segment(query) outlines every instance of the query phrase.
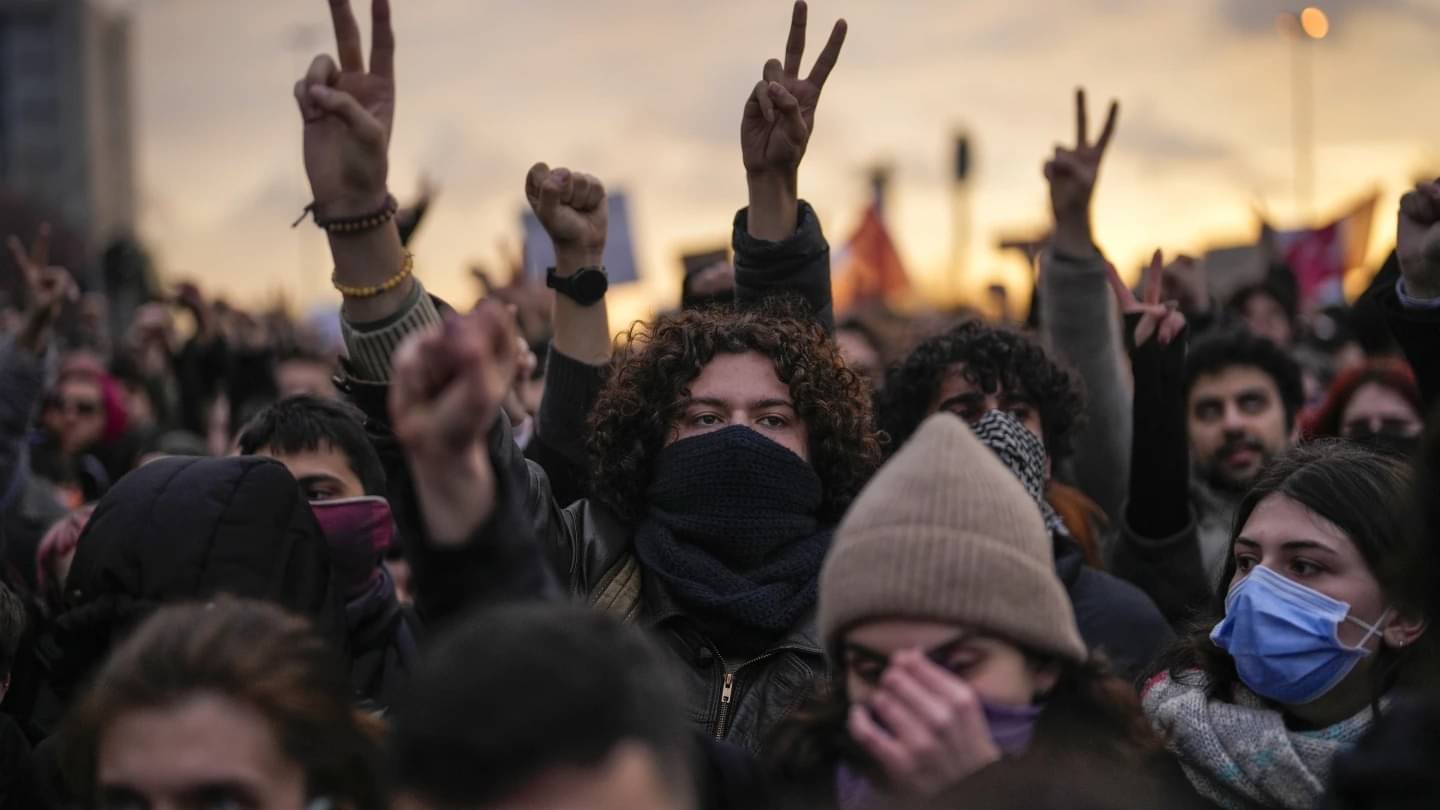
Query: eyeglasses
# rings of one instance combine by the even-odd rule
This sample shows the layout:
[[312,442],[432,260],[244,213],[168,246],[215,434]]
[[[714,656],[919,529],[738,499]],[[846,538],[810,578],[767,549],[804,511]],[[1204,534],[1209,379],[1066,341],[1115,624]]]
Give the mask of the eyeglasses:
[[45,402],[48,410],[58,411],[62,413],[71,413],[83,417],[93,417],[100,413],[101,407],[100,403],[94,400],[74,399],[67,399],[60,397],[52,397]]
[[1397,417],[1385,417],[1381,418],[1359,418],[1350,420],[1343,425],[1342,434],[1347,438],[1361,440],[1379,436],[1411,438],[1419,435],[1423,428],[1421,424],[1414,420]]

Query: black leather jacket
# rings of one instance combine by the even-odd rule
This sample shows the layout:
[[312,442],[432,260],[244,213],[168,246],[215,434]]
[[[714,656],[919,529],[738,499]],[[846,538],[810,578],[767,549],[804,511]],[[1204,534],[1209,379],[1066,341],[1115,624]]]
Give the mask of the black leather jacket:
[[537,532],[551,559],[552,567],[572,594],[614,614],[651,628],[666,649],[675,656],[687,696],[691,719],[702,732],[758,754],[769,734],[809,693],[817,678],[825,673],[813,612],[787,633],[745,658],[729,655],[703,630],[700,623],[670,598],[657,578],[648,575],[633,553],[633,530],[596,502],[585,499],[560,510],[548,496],[548,483],[537,465],[525,462],[511,444],[509,449],[491,446],[496,469],[509,469],[514,477],[525,467]]
[[[491,456],[507,506],[529,516],[534,535],[563,591],[631,621],[652,628],[664,646],[675,655],[687,692],[691,718],[704,733],[757,753],[772,730],[808,695],[825,666],[812,613],[784,635],[746,657],[727,655],[642,567],[632,552],[634,530],[598,503],[583,499],[565,506],[554,499],[546,471],[524,457],[503,417],[489,436]],[[806,299],[820,324],[833,330],[828,247],[813,209],[802,201],[795,235],[777,244],[755,240],[747,234],[746,210],[737,214],[734,224],[737,300],[742,304],[778,294],[797,293]],[[603,370],[552,355],[539,422],[540,437],[573,463],[583,462],[584,424]],[[402,534],[420,538],[424,531],[402,456],[388,437],[385,386],[344,379],[342,387],[370,418],[373,436],[389,477],[389,498]],[[413,556],[418,580],[423,570],[431,575],[429,593],[417,594],[422,613],[448,613],[465,600],[465,566],[442,565],[426,559],[428,544],[417,542]],[[424,610],[432,600],[443,604],[444,609]]]

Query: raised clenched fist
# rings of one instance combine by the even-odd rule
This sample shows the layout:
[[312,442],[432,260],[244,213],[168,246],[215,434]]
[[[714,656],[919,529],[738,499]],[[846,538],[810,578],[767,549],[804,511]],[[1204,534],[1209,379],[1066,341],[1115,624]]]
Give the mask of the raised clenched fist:
[[574,266],[598,265],[602,263],[608,228],[608,208],[604,184],[596,177],[562,168],[551,169],[544,163],[536,163],[526,177],[526,198],[554,245],[559,265],[565,265],[567,257],[573,258]]
[[1422,182],[1401,198],[1397,229],[1397,256],[1404,279],[1407,293],[1418,298],[1440,298],[1440,180],[1432,182]]

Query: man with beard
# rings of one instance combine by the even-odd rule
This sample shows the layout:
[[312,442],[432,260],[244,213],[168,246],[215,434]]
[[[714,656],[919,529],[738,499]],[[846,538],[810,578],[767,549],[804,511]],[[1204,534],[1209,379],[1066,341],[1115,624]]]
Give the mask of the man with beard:
[[[1272,341],[1243,332],[1228,332],[1209,336],[1195,343],[1186,358],[1181,340],[1151,357],[1147,345],[1131,351],[1135,375],[1135,441],[1129,499],[1114,555],[1114,571],[1145,589],[1172,624],[1184,622],[1213,595],[1223,572],[1236,506],[1267,461],[1299,441],[1297,414],[1304,401],[1300,367]],[[1189,454],[1188,499],[1185,494],[1185,451]],[[1186,443],[1178,439],[1182,408]],[[1187,499],[1189,514],[1177,514]]]

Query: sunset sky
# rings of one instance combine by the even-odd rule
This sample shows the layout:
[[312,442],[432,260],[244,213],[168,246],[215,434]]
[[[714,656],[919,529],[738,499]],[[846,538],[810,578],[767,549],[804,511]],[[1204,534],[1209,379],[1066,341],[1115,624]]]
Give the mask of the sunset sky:
[[[1056,143],[1073,139],[1073,87],[1086,85],[1097,122],[1109,97],[1120,98],[1123,112],[1096,203],[1097,237],[1128,274],[1149,249],[1190,250],[1252,236],[1257,207],[1283,224],[1295,222],[1291,114],[1293,44],[1276,32],[1275,15],[1301,6],[1278,0],[811,0],[808,67],[835,17],[848,18],[850,35],[823,97],[800,185],[838,248],[867,200],[866,167],[881,160],[897,168],[889,216],[902,256],[925,289],[943,291],[950,246],[952,136],[962,128],[972,137],[974,239],[962,288],[973,291],[996,279],[1022,288],[1024,264],[992,247],[1001,234],[1040,229],[1047,214],[1041,163]],[[500,243],[517,244],[524,172],[536,159],[587,171],[630,193],[644,282],[614,295],[614,325],[675,300],[681,250],[726,239],[732,214],[746,199],[737,139],[741,107],[766,58],[781,56],[789,18],[789,0],[394,0],[398,45],[399,112],[391,155],[391,188],[403,198],[427,172],[444,190],[415,247],[421,273],[431,289],[459,301],[474,295],[466,269],[475,260],[493,264]],[[317,229],[286,227],[308,200],[292,86],[315,53],[334,50],[325,0],[133,0],[143,233],[168,278],[194,277],[245,302],[268,299],[278,289],[304,304],[330,300],[328,255]],[[1417,173],[1440,173],[1440,0],[1349,0],[1318,3],[1330,14],[1331,34],[1313,47],[1317,213],[1328,214],[1373,187],[1382,191],[1371,255],[1378,258],[1393,240],[1394,200]]]

